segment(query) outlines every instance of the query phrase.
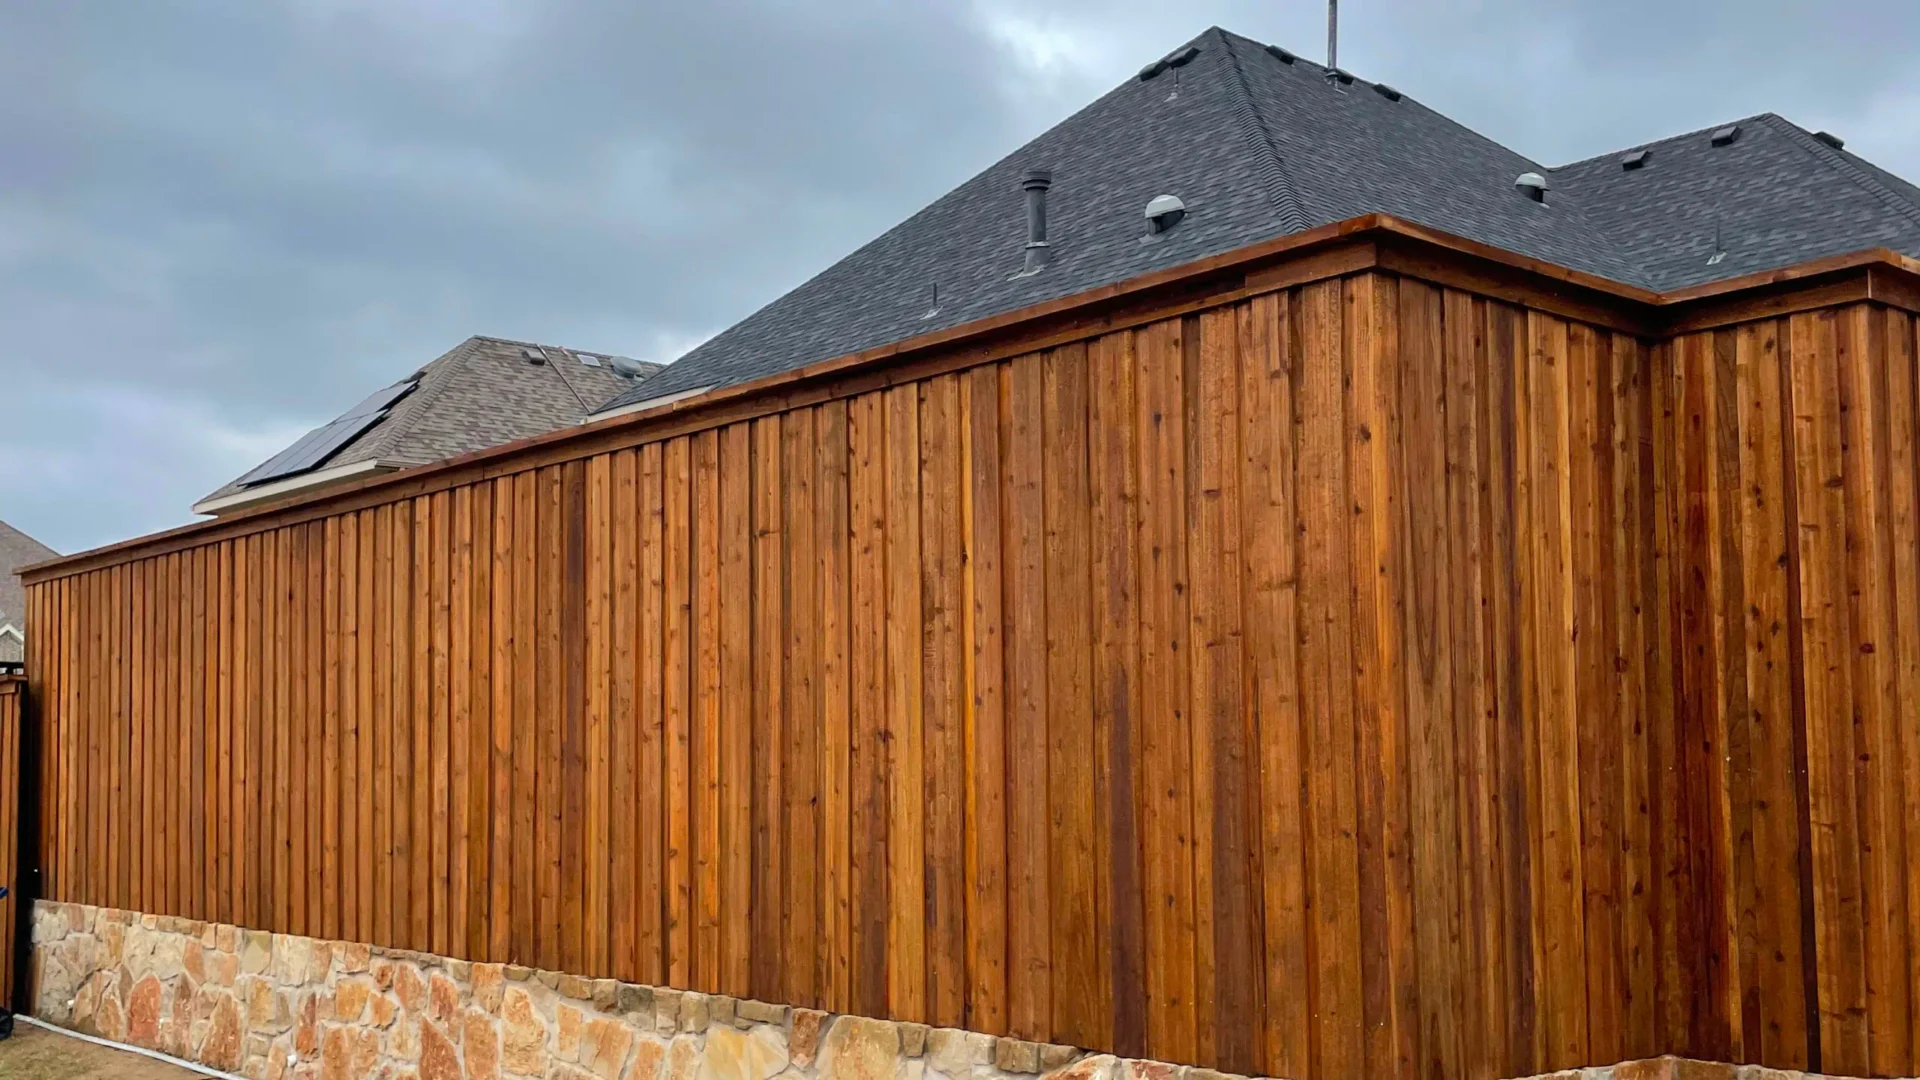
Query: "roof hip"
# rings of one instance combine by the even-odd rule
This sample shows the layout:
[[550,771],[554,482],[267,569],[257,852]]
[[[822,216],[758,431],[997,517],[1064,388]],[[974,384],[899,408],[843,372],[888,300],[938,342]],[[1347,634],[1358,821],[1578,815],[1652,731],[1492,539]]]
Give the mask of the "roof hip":
[[1309,222],[1290,179],[1283,159],[1264,119],[1255,105],[1240,57],[1233,44],[1232,36],[1217,26],[1209,31],[1224,47],[1233,67],[1235,88],[1233,112],[1248,146],[1259,159],[1258,170],[1270,200],[1286,232],[1299,232],[1309,227]]
[[1796,124],[1776,114],[1767,113],[1755,118],[1761,122],[1769,123],[1786,134],[1801,149],[1844,174],[1865,190],[1916,224],[1920,226],[1920,205],[1891,188],[1879,178],[1857,164],[1850,155],[1820,140]]

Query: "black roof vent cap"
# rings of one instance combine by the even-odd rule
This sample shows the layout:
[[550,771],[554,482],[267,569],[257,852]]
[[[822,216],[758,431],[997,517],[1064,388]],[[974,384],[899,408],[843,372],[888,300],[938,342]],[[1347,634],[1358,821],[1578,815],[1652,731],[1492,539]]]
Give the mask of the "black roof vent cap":
[[1711,145],[1717,147],[1729,145],[1736,141],[1742,132],[1739,124],[1730,124],[1715,130],[1710,137]]
[[1383,97],[1390,101],[1400,101],[1403,95],[1396,89],[1384,83],[1375,83],[1372,88]]
[[1344,85],[1348,85],[1354,82],[1354,75],[1342,69],[1336,68],[1330,68],[1327,73],[1329,78],[1335,80]]
[[1626,153],[1620,160],[1620,164],[1623,170],[1636,170],[1645,166],[1650,156],[1651,151],[1646,149],[1640,149]]
[[1296,61],[1296,55],[1277,45],[1270,44],[1266,46],[1266,51],[1281,62],[1290,65]]
[[547,364],[547,358],[542,350],[529,347],[522,350],[523,356],[528,363],[537,366]]
[[1168,69],[1182,67],[1191,62],[1198,55],[1199,47],[1190,45],[1168,56],[1150,63],[1140,70],[1137,77],[1142,82],[1151,80]]
[[1844,149],[1844,141],[1839,137],[1825,130],[1812,133],[1814,138],[1837,150]]

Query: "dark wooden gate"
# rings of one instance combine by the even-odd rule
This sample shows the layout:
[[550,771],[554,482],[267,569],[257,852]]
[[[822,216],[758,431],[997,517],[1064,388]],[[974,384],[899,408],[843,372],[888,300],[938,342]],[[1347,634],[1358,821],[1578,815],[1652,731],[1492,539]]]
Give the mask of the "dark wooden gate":
[[23,730],[26,713],[27,685],[25,678],[14,675],[0,675],[0,886],[6,887],[7,895],[0,899],[0,1010],[15,1003],[16,985],[16,930],[23,925],[20,831]]

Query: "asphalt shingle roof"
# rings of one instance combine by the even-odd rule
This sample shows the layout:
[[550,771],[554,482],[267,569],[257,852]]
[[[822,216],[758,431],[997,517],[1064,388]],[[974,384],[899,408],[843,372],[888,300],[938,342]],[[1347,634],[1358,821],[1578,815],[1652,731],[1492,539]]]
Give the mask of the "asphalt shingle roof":
[[15,621],[16,625],[23,625],[27,608],[24,589],[17,572],[20,568],[59,557],[57,552],[15,528],[4,521],[0,521],[0,614],[0,622]]
[[[1920,189],[1770,114],[1741,120],[1741,136],[1728,146],[1711,147],[1708,129],[1654,143],[1645,168],[1623,171],[1618,152],[1553,169],[1537,163],[1402,95],[1396,100],[1364,80],[1341,81],[1305,58],[1287,60],[1259,43],[1213,27],[1195,39],[1192,62],[1129,80],[884,234],[605,405],[602,411],[702,387],[734,384],[1013,310],[1316,226],[1378,212],[1630,285],[1664,291],[1880,245],[1920,255]],[[1048,212],[1053,263],[1040,274],[1018,278],[1026,232],[1020,176],[1036,166],[1053,171]],[[1145,204],[1165,192],[1185,201],[1188,217],[1163,237],[1143,240]],[[1549,177],[1547,202],[1536,204],[1514,190],[1515,177],[1530,170]],[[1727,257],[1710,264],[1716,233]]]
[[[643,372],[639,379],[620,376],[606,354],[592,353],[476,335],[417,371],[418,387],[394,405],[390,413],[325,460],[320,468],[330,468],[372,460],[403,467],[422,465],[580,423],[609,398],[637,384],[661,366],[627,360]],[[247,487],[237,478],[205,498],[210,499],[240,492]],[[547,363],[535,365],[526,358],[529,348],[547,357]]]

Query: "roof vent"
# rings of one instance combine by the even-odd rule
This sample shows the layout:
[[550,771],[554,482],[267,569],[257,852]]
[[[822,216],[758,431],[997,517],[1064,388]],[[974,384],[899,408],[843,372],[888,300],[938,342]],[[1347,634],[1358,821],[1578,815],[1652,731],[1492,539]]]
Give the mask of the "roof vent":
[[637,360],[622,356],[609,356],[608,362],[617,375],[629,379],[640,378],[648,373],[647,368]]
[[1290,65],[1296,61],[1296,55],[1277,45],[1270,44],[1265,47],[1267,52],[1281,62]]
[[586,353],[575,353],[576,357],[580,364],[585,366],[598,367],[602,366],[600,358],[592,354]]
[[529,364],[538,366],[547,364],[547,358],[541,349],[529,347],[522,350],[523,357]]
[[1381,83],[1375,83],[1373,86],[1374,91],[1390,101],[1397,102],[1401,100],[1403,95],[1396,89],[1388,85]]
[[1639,149],[1627,153],[1621,157],[1620,162],[1622,169],[1628,171],[1644,168],[1650,156],[1650,150],[1644,149]]
[[1712,133],[1710,141],[1712,146],[1719,147],[1729,145],[1738,139],[1741,133],[1741,127],[1735,123],[1717,129]]
[[1519,175],[1514,182],[1516,187],[1529,199],[1537,203],[1544,203],[1548,185],[1546,178],[1538,172],[1526,172]]
[[1021,186],[1026,195],[1028,238],[1024,248],[1025,258],[1024,267],[1016,276],[1032,275],[1042,270],[1050,258],[1050,246],[1047,238],[1046,197],[1052,181],[1050,169],[1032,168],[1023,175]]
[[1164,194],[1155,197],[1147,205],[1145,211],[1149,235],[1157,235],[1167,232],[1182,220],[1186,213],[1184,202],[1176,196]]
[[1142,68],[1138,74],[1138,79],[1143,82],[1151,80],[1168,69],[1182,67],[1190,63],[1198,55],[1199,47],[1191,45],[1164,58],[1154,61]]
[[1814,138],[1837,150],[1844,149],[1844,141],[1839,137],[1827,131],[1819,131],[1812,134]]
[[1330,80],[1336,81],[1342,85],[1349,85],[1353,83],[1355,78],[1353,74],[1343,69],[1335,68],[1329,68],[1327,74]]

